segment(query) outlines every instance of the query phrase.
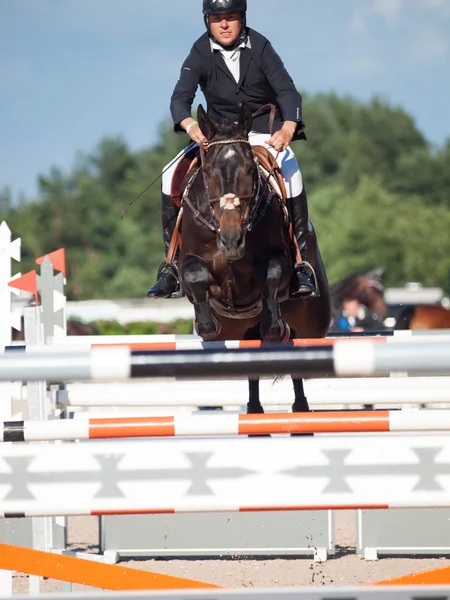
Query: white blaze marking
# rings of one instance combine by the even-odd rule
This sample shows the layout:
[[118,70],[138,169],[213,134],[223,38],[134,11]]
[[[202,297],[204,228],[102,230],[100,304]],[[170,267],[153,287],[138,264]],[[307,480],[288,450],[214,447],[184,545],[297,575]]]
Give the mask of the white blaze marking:
[[235,154],[235,150],[233,148],[229,148],[224,156],[225,159],[231,159]]
[[224,209],[225,210],[233,210],[240,205],[240,199],[233,194],[229,193],[220,198],[220,208]]

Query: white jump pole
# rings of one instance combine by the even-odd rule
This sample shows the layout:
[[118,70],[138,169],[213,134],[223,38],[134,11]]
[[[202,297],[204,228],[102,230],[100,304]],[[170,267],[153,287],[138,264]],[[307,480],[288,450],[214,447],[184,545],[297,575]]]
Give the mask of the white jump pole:
[[[110,383],[69,383],[64,390],[56,390],[55,397],[57,406],[102,407],[242,407],[248,402],[248,383],[243,380],[220,381],[220,394],[212,381],[174,381],[169,379],[164,381],[155,380],[144,382],[139,381]],[[304,380],[304,389],[310,406],[365,404],[401,405],[406,404],[431,404],[450,403],[450,377],[427,377],[355,378],[335,378]],[[263,406],[278,408],[292,405],[294,396],[292,381],[288,376],[277,381],[266,379],[260,381],[260,399]],[[15,386],[15,393],[18,398],[26,397],[26,387]]]

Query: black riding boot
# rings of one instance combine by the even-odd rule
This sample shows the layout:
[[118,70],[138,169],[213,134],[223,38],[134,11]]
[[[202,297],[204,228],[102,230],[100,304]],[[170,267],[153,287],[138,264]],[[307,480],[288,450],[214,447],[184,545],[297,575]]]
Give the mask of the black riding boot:
[[[302,261],[307,260],[307,255],[308,215],[308,208],[306,192],[304,186],[301,195],[287,200],[287,204],[294,231],[300,252]],[[294,271],[291,281],[290,292],[290,296],[296,297],[309,296],[315,291],[307,269],[304,264],[295,264]]]
[[[178,271],[176,263],[176,258],[172,264],[161,263],[157,273],[158,281],[147,293],[147,298],[167,298],[180,291]],[[163,193],[162,196],[162,223],[164,247],[166,258],[167,256],[178,215],[178,212],[170,197]]]

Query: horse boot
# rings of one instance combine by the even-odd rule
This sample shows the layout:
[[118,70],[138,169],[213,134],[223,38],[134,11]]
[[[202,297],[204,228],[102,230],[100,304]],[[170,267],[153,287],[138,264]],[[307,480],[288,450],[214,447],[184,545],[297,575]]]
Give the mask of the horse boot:
[[[151,299],[156,298],[168,298],[175,294],[180,292],[180,287],[176,257],[173,262],[169,264],[164,261],[160,266],[157,273],[157,282],[147,293],[147,298]],[[162,223],[164,247],[166,258],[168,252],[178,216],[178,211],[174,205],[170,196],[166,194],[162,193]]]
[[[307,257],[307,246],[308,224],[309,220],[307,199],[305,187],[303,187],[301,194],[293,198],[288,199],[287,204],[290,217],[299,249],[302,261],[306,261]],[[307,297],[314,293],[315,289],[305,265],[296,263],[290,285],[290,297]]]

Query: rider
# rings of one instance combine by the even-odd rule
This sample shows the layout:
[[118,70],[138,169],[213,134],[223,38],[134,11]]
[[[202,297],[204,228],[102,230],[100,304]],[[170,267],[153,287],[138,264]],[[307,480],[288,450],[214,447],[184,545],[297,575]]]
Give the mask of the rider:
[[[204,145],[208,141],[191,115],[192,104],[199,84],[207,102],[209,116],[216,122],[236,115],[238,103],[243,102],[250,106],[253,113],[267,104],[273,104],[277,107],[273,130],[273,136],[269,135],[269,118],[266,113],[255,116],[249,138],[251,144],[265,146],[277,158],[286,186],[288,208],[302,259],[306,261],[308,221],[308,210],[307,197],[296,158],[289,145],[293,140],[304,139],[302,115],[302,99],[280,58],[266,38],[246,26],[247,0],[203,0],[203,13],[207,31],[194,43],[189,55],[182,65],[180,77],[173,92],[170,107],[176,133],[187,133],[193,142]],[[178,214],[170,196],[172,178],[179,161],[175,161],[162,175],[162,215],[163,235],[166,257]],[[147,294],[147,298],[166,298],[179,291],[178,271],[175,258],[174,264],[161,264],[158,274],[159,279]],[[303,264],[296,264],[290,287],[291,296],[309,296],[315,289]]]

